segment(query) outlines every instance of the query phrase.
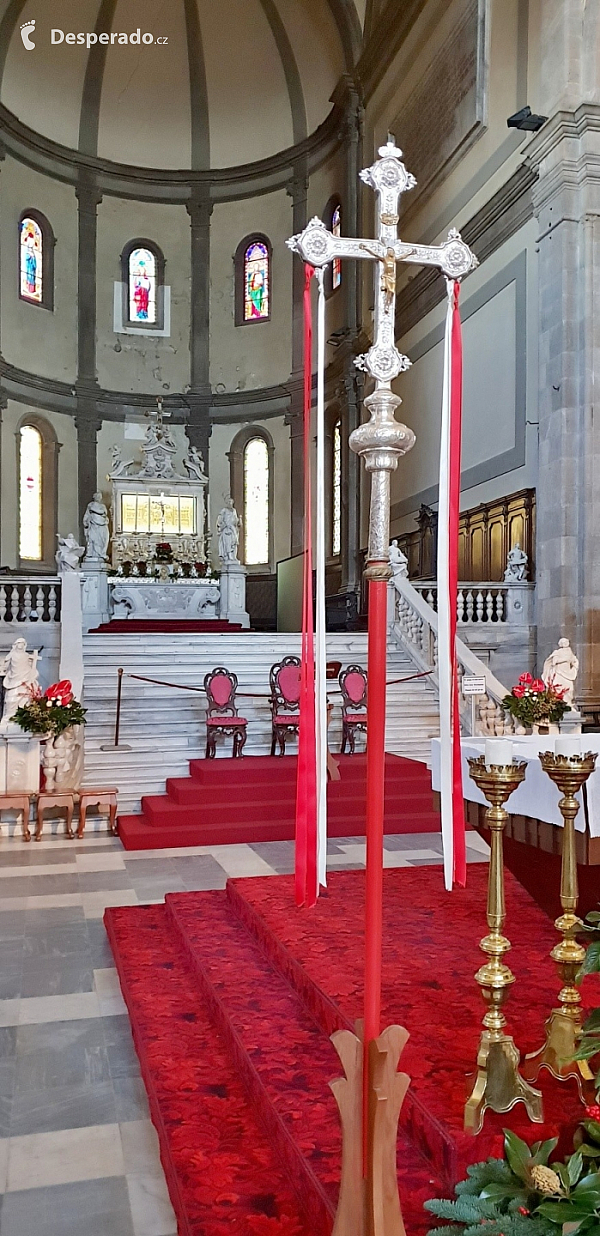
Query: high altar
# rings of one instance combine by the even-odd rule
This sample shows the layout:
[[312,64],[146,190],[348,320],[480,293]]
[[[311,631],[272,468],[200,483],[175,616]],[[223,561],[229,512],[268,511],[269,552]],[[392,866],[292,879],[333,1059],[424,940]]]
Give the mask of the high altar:
[[83,594],[85,612],[88,594],[92,603],[87,607],[92,611],[105,608],[95,600],[101,591],[98,572],[104,574],[107,617],[118,619],[180,619],[189,620],[226,618],[247,627],[249,621],[245,609],[245,589],[231,589],[229,575],[235,566],[236,578],[246,573],[241,564],[223,563],[219,574],[212,570],[209,558],[210,532],[207,528],[207,478],[201,453],[190,445],[179,472],[174,464],[177,445],[165,423],[161,400],[141,444],[141,460],[124,459],[119,445],[112,448],[112,466],[110,470],[112,530],[110,557],[112,572],[107,578],[105,562],[87,555],[82,566],[86,577]]

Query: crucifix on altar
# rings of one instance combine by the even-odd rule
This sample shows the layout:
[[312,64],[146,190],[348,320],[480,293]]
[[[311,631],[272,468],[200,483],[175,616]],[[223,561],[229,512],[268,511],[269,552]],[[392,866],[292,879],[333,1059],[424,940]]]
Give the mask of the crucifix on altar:
[[[453,313],[458,324],[458,281],[477,265],[477,259],[454,228],[442,245],[408,244],[397,237],[399,196],[417,183],[406,169],[391,134],[379,151],[379,158],[359,175],[376,192],[376,239],[335,237],[317,217],[287,243],[319,277],[317,392],[317,579],[324,580],[323,508],[323,472],[319,470],[319,452],[322,458],[325,346],[323,268],[335,259],[357,259],[375,263],[374,337],[371,348],[354,363],[373,378],[375,386],[364,402],[371,418],[351,433],[349,445],[363,459],[371,478],[368,560],[365,573],[369,583],[366,870],[364,1021],[355,1034],[342,1030],[332,1037],[347,1076],[332,1083],[342,1120],[343,1146],[340,1194],[333,1236],[402,1236],[404,1231],[397,1185],[396,1152],[397,1121],[409,1078],[396,1070],[408,1033],[401,1026],[390,1026],[381,1033],[381,981],[387,617],[387,582],[391,575],[389,563],[390,479],[400,457],[414,447],[415,433],[394,418],[401,399],[391,390],[391,382],[411,364],[395,345],[396,270],[399,262],[439,267],[447,279],[450,306],[447,330],[447,358],[450,354]],[[451,444],[451,405],[458,391],[451,392],[450,363],[447,359],[442,429],[442,458],[447,451],[449,466],[440,468],[439,626],[440,729],[451,731],[456,688],[452,606],[443,604],[443,572],[448,572],[454,526],[458,532],[458,492],[460,480],[460,439]],[[319,679],[319,614],[322,622],[321,643],[324,650],[324,601],[317,582],[316,733],[326,734],[326,693]],[[316,782],[317,851],[323,855],[326,842],[325,808],[319,815],[325,797],[317,768]],[[444,774],[451,801],[455,787],[452,743],[447,742]],[[324,865],[313,861],[308,868],[319,884]],[[307,890],[306,902],[313,905],[317,888]],[[296,851],[305,857],[307,850],[306,836]],[[310,386],[307,382],[307,405],[310,414]],[[454,723],[454,739],[461,737]]]

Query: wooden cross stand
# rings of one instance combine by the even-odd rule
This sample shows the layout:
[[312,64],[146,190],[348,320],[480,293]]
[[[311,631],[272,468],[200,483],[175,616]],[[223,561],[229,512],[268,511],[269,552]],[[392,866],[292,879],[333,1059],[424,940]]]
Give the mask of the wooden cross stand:
[[411,365],[395,346],[396,267],[398,262],[438,266],[450,281],[459,279],[477,265],[476,258],[454,228],[441,246],[406,244],[397,237],[399,196],[417,183],[401,161],[401,154],[391,134],[373,165],[360,173],[361,179],[377,193],[377,239],[335,237],[317,217],[286,243],[307,263],[321,269],[335,258],[376,261],[374,335],[372,347],[354,363],[374,379],[375,389],[364,401],[371,418],[351,433],[350,448],[364,458],[366,470],[372,474],[367,575],[369,583],[366,873],[365,973],[364,1030],[356,1036],[345,1030],[332,1037],[347,1076],[331,1084],[341,1113],[343,1132],[342,1180],[333,1236],[403,1236],[404,1231],[397,1186],[396,1159],[397,1121],[409,1078],[397,1073],[398,1059],[408,1036],[405,1029],[393,1025],[380,1034],[381,982],[387,608],[387,581],[391,575],[389,564],[390,475],[415,442],[415,433],[394,418],[401,401],[389,384]]

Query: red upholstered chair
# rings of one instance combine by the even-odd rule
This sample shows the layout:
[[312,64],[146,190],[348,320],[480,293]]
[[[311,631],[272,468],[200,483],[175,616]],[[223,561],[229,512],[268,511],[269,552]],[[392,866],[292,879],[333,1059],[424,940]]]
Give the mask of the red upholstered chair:
[[223,667],[218,667],[204,677],[204,687],[207,697],[207,713],[206,722],[207,728],[206,759],[214,758],[216,753],[216,739],[218,734],[233,735],[233,758],[240,757],[246,741],[247,731],[247,719],[239,716],[235,703],[238,680],[236,674]]
[[343,731],[341,753],[345,753],[347,743],[351,754],[355,754],[355,735],[357,730],[367,731],[367,673],[361,665],[349,665],[339,676],[339,681],[342,694],[342,715]]
[[285,755],[285,743],[288,736],[297,734],[299,726],[300,676],[300,659],[295,656],[287,656],[270,668],[270,702],[272,713],[272,732],[271,755],[275,755],[277,744],[281,755]]

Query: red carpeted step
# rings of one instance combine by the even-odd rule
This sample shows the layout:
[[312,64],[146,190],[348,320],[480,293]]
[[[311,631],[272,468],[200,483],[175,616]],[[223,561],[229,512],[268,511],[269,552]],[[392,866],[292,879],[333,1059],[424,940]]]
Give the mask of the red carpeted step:
[[244,628],[239,624],[222,619],[186,620],[170,619],[115,619],[90,630],[88,634],[109,634],[113,635],[134,634],[163,634],[186,633],[196,634],[203,633],[240,633]]
[[128,1009],[152,1117],[159,1136],[161,1159],[181,1236],[243,1236],[270,1231],[299,1236],[313,1236],[313,1223],[305,1218],[273,1148],[256,1118],[225,1045],[210,1020],[195,977],[189,971],[183,951],[174,934],[164,906],[107,909],[105,922]]
[[[168,894],[166,905],[176,931],[182,941],[213,1020],[227,1042],[234,1063],[272,1144],[276,1144],[299,1197],[312,1192],[321,1197],[321,1216],[314,1205],[315,1232],[329,1230],[337,1199],[341,1148],[339,1112],[328,1083],[342,1071],[332,1044],[285,979],[271,966],[256,942],[233,913],[227,897],[222,891],[195,895]],[[430,1170],[401,1133],[398,1149],[398,1160],[407,1230],[413,1232],[423,1227],[422,1201],[436,1189]]]
[[119,836],[126,850],[148,850],[191,846],[218,845],[264,841],[279,841],[293,839],[295,829],[295,819],[291,818],[262,823],[251,822],[209,826],[197,823],[187,824],[178,824],[176,830],[168,824],[151,825],[143,815],[119,816],[118,825]]

